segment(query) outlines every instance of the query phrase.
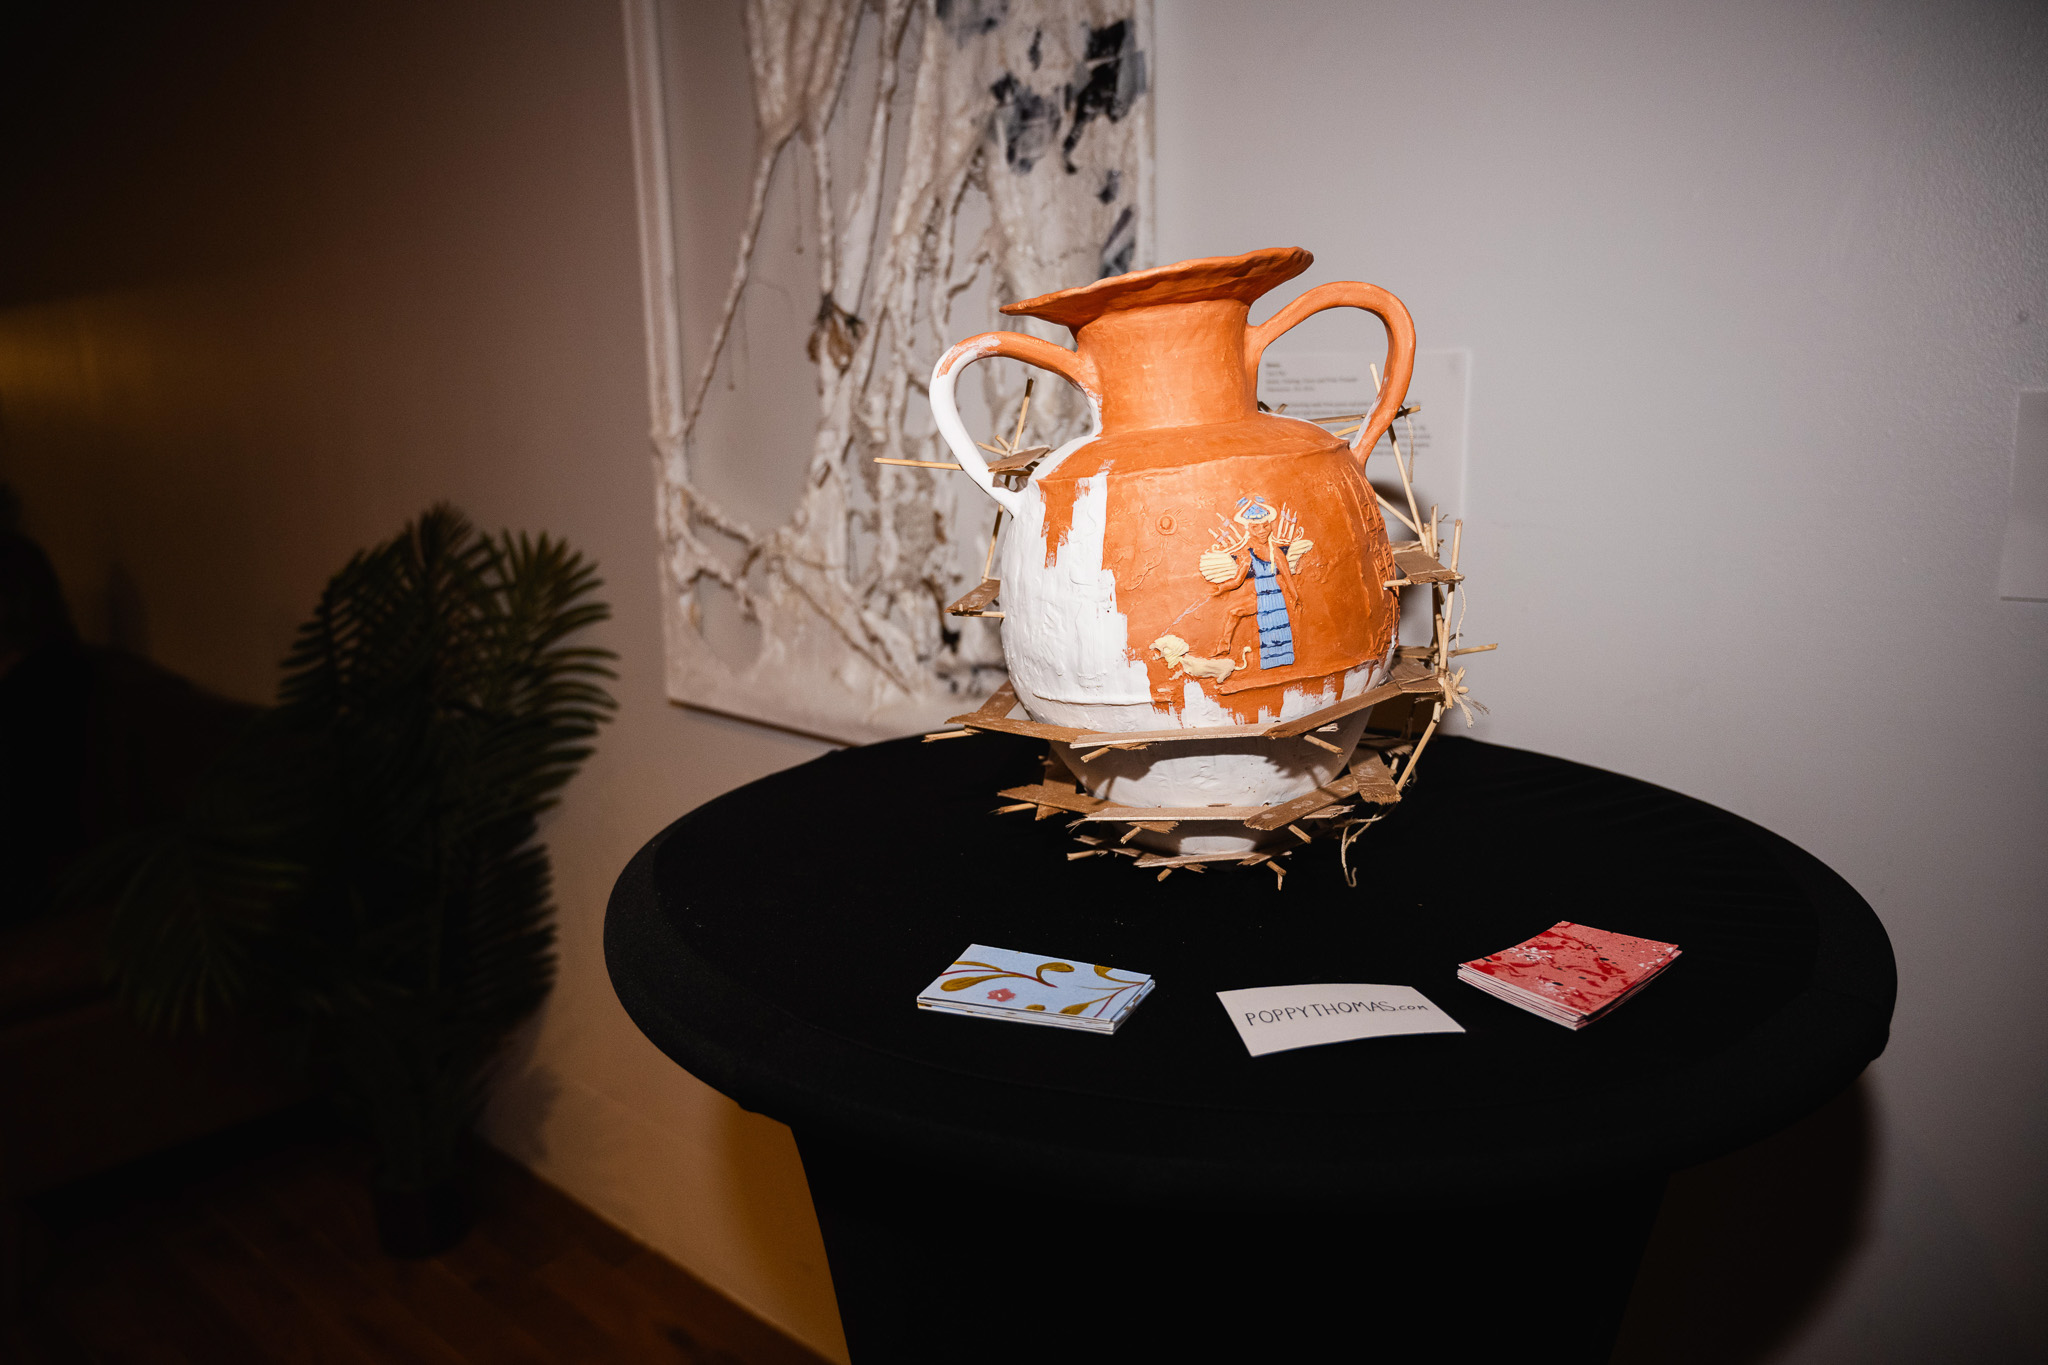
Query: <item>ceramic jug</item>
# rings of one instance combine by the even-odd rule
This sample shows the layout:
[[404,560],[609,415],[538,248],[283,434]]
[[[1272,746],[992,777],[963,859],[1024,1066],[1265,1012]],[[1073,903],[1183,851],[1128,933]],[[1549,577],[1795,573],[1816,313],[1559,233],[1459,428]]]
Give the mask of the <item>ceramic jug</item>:
[[[1305,249],[1268,249],[1244,255],[1192,260],[1064,290],[1002,308],[1070,328],[1074,349],[1015,332],[989,332],[955,344],[936,365],[929,392],[937,427],[964,469],[1008,514],[999,561],[1003,646],[1015,692],[1032,719],[1096,732],[1248,726],[1305,715],[1380,684],[1392,664],[1398,608],[1389,538],[1363,463],[1400,408],[1412,373],[1415,334],[1407,309],[1385,289],[1359,282],[1328,283],[1305,292],[1258,326],[1247,325],[1252,302],[1312,264]],[[1269,741],[1226,737],[1105,753],[1085,763],[1061,753],[1092,794],[1125,804],[1181,807],[1270,804],[1299,796],[1340,773],[1366,722],[1362,711],[1324,738],[1339,754],[1301,739]],[[1388,341],[1381,392],[1358,437],[1349,443],[1311,422],[1258,411],[1257,375],[1266,346],[1308,316],[1337,306],[1361,307],[1384,321]],[[1060,375],[1087,395],[1095,429],[1044,458],[1021,490],[998,487],[956,410],[955,385],[969,362],[1007,356]],[[1248,838],[1183,831],[1171,844],[1187,853],[1251,846]]]

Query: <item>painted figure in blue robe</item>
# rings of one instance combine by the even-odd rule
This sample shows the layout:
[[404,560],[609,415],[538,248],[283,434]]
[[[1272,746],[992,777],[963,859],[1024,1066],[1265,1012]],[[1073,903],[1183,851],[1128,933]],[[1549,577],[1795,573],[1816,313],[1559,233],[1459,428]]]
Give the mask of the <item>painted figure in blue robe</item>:
[[1294,624],[1299,618],[1299,589],[1294,576],[1303,556],[1312,548],[1291,511],[1283,506],[1277,513],[1260,496],[1240,498],[1234,516],[1225,522],[1215,546],[1201,556],[1200,571],[1215,586],[1214,596],[1235,596],[1214,653],[1228,659],[1241,624],[1249,618],[1256,622],[1259,667],[1264,670],[1295,662]]

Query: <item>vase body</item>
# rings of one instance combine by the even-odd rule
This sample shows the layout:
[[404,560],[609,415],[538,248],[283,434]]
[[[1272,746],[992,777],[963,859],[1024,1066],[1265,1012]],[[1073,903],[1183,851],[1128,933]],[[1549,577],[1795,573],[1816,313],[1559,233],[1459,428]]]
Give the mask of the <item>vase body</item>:
[[[1033,719],[1100,733],[1257,725],[1306,715],[1379,684],[1390,667],[1399,607],[1388,535],[1362,462],[1400,405],[1412,366],[1413,330],[1398,300],[1369,284],[1322,285],[1256,328],[1246,325],[1251,302],[1309,265],[1308,252],[1282,249],[1189,262],[1110,279],[1004,308],[1070,327],[1077,343],[1072,351],[1016,333],[990,333],[956,345],[934,373],[933,410],[962,464],[1010,513],[999,554],[1003,644],[1015,692]],[[1091,793],[1124,804],[1180,807],[1265,805],[1299,796],[1340,773],[1366,721],[1360,712],[1321,737],[1338,753],[1307,742],[1223,738],[1104,753],[1086,763],[1062,754]],[[1390,342],[1383,389],[1355,447],[1312,423],[1258,411],[1255,376],[1264,345],[1311,312],[1342,305],[1366,307],[1386,320]],[[952,411],[952,382],[968,359],[1004,354],[1060,372],[1090,395],[1098,429],[1044,458],[1021,490],[995,488]],[[1164,843],[1186,853],[1252,846],[1244,829],[1187,823]]]

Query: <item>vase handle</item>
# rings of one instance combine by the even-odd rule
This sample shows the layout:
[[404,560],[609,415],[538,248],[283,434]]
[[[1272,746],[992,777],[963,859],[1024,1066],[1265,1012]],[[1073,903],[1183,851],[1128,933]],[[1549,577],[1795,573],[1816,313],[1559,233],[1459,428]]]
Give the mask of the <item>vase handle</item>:
[[994,355],[1016,359],[1059,375],[1086,394],[1099,419],[1100,395],[1092,364],[1074,350],[1023,333],[1000,331],[981,334],[959,342],[941,357],[932,374],[928,393],[937,428],[962,467],[985,493],[1015,517],[1022,509],[1020,494],[996,486],[982,453],[968,434],[958,412],[955,391],[957,380],[969,363]]
[[1245,348],[1247,375],[1255,393],[1262,354],[1272,341],[1311,315],[1333,307],[1347,306],[1360,308],[1380,318],[1387,330],[1388,346],[1378,400],[1351,446],[1362,465],[1385,432],[1405,399],[1414,368],[1415,336],[1412,318],[1400,300],[1385,290],[1367,283],[1346,281],[1326,284],[1310,289],[1283,307],[1266,322],[1246,329]]

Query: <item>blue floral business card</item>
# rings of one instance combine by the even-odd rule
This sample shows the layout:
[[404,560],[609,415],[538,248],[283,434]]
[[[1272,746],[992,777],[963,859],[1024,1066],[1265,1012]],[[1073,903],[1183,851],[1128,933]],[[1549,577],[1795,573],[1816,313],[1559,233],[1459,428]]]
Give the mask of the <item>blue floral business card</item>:
[[1153,988],[1153,978],[1144,974],[973,944],[919,994],[915,1003],[922,1009],[1113,1034]]

